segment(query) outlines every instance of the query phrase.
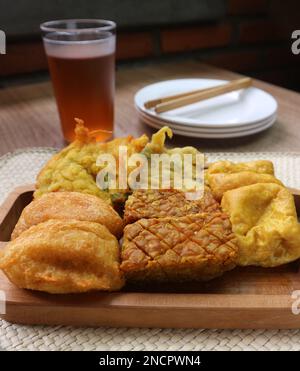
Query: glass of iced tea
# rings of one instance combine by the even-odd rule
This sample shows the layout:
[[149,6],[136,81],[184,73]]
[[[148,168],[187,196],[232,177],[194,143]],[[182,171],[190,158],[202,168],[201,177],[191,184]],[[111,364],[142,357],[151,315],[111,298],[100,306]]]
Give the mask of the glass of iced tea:
[[75,118],[81,118],[90,130],[99,130],[97,140],[105,140],[111,137],[113,132],[114,110],[115,64],[116,25],[113,21],[85,19],[46,21],[41,27],[45,50],[47,55],[50,72],[64,136],[67,141],[72,141],[74,137]]

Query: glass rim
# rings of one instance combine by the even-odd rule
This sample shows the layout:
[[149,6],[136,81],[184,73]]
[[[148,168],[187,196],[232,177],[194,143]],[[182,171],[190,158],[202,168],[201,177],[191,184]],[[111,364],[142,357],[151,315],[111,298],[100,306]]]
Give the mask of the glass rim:
[[[65,19],[49,21],[44,22],[40,26],[41,31],[45,32],[66,33],[66,32],[71,33],[77,33],[77,34],[90,32],[105,31],[110,31],[116,29],[116,23],[113,21],[101,19],[82,19]],[[76,23],[88,23],[95,25],[91,27],[79,28],[62,28],[56,27],[60,24],[66,24],[71,22]],[[99,26],[96,26],[98,22]]]

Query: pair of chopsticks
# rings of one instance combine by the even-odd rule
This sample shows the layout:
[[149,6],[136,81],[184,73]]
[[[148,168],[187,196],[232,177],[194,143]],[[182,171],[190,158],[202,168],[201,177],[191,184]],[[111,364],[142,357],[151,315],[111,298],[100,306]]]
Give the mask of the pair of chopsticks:
[[192,91],[184,93],[161,98],[156,99],[145,102],[144,105],[146,109],[154,108],[156,113],[161,113],[185,106],[191,104],[215,97],[230,92],[247,88],[252,85],[252,78],[241,78],[243,79],[234,80],[228,83],[221,85],[215,87],[197,90]]

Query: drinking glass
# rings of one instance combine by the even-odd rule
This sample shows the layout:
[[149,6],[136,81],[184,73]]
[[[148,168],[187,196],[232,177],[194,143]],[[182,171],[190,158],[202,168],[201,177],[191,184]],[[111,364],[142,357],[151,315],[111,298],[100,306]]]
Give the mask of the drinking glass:
[[88,19],[71,19],[45,22],[41,26],[42,35],[58,109],[63,133],[66,140],[70,142],[74,139],[75,118],[82,119],[90,130],[99,132],[96,136],[97,140],[106,140],[111,137],[113,132],[114,110],[115,65],[116,25],[113,21]]

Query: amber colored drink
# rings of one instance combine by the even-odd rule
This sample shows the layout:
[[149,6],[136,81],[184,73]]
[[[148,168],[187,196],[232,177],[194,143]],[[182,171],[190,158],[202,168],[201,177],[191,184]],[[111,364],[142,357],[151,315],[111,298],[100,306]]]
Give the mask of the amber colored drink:
[[108,32],[95,34],[95,40],[93,34],[84,34],[82,39],[81,35],[76,33],[75,36],[67,30],[67,37],[66,41],[64,33],[48,33],[44,39],[44,43],[45,49],[48,59],[49,68],[61,122],[63,133],[66,140],[70,142],[74,139],[75,117],[84,120],[85,124],[90,130],[94,131],[98,130],[97,139],[102,141],[110,138],[113,132],[114,110],[115,61],[115,34]]

